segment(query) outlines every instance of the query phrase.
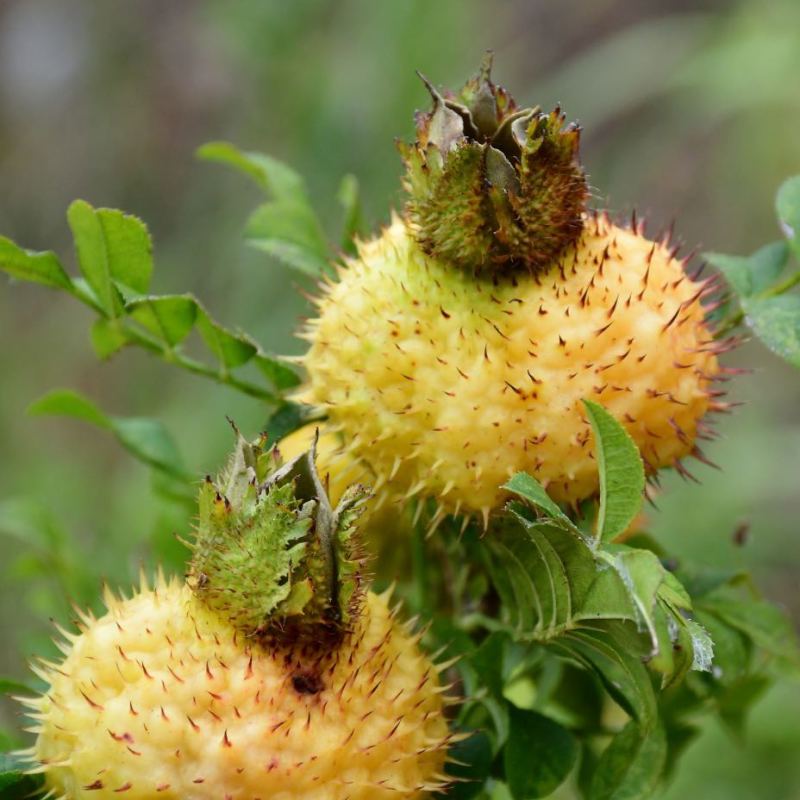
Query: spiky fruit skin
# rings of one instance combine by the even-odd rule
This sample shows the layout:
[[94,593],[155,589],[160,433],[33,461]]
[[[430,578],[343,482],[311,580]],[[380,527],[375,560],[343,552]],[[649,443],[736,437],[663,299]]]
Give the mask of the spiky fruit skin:
[[224,622],[179,581],[160,581],[153,591],[144,587],[130,599],[107,598],[108,612],[99,619],[85,618],[83,631],[68,644],[64,660],[43,670],[50,689],[36,704],[41,727],[32,757],[45,768],[47,785],[57,798],[113,798],[181,800],[248,800],[272,798],[330,800],[419,797],[440,783],[447,733],[436,667],[419,651],[415,637],[396,621],[385,596],[368,593],[361,618],[340,649],[328,655],[293,649],[264,650]]
[[312,344],[304,360],[309,379],[302,398],[323,408],[354,454],[375,472],[378,487],[388,482],[397,496],[435,496],[444,510],[489,513],[503,502],[502,482],[522,469],[539,478],[554,499],[573,504],[598,492],[591,428],[581,402],[585,397],[603,404],[626,428],[639,447],[649,471],[674,464],[693,450],[700,420],[713,405],[709,386],[719,369],[701,298],[705,285],[692,282],[665,245],[648,240],[637,231],[620,228],[602,215],[586,219],[580,239],[543,273],[480,280],[424,254],[404,224],[397,220],[378,238],[369,242],[319,297],[319,314],[304,333]]

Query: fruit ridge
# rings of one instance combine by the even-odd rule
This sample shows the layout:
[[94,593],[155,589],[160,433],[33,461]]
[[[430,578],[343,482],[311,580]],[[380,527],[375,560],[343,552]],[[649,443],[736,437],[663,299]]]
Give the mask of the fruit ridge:
[[665,465],[682,469],[680,460],[691,453],[703,458],[696,446],[706,412],[723,409],[711,384],[722,374],[716,357],[721,345],[713,339],[701,300],[712,289],[708,283],[693,281],[666,242],[648,240],[635,222],[630,229],[615,225],[605,213],[586,216],[580,239],[544,272],[480,278],[423,254],[407,224],[396,218],[380,237],[362,244],[357,256],[322,286],[317,316],[302,334],[311,343],[304,360],[309,379],[299,398],[322,408],[352,454],[375,474],[378,500],[436,497],[440,512],[488,514],[503,503],[502,482],[521,469],[537,477],[556,501],[574,504],[598,492],[591,428],[580,401],[587,397],[605,406],[626,428],[638,446],[650,475]]
[[124,796],[130,798],[265,800],[355,800],[371,798],[415,798],[442,786],[445,751],[449,739],[442,711],[446,701],[436,668],[417,648],[419,636],[397,622],[386,596],[367,592],[362,616],[338,649],[324,654],[313,648],[264,648],[242,635],[213,612],[181,581],[159,577],[153,589],[143,580],[141,589],[125,600],[105,592],[107,612],[98,619],[82,612],[79,635],[63,631],[63,662],[45,662],[35,671],[50,685],[43,697],[27,701],[37,722],[38,739],[27,755],[45,773],[50,796],[74,799]]

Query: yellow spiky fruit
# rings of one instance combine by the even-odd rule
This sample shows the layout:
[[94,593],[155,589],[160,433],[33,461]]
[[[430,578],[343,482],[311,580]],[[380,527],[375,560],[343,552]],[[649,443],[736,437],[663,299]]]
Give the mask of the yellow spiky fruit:
[[635,224],[629,229],[614,225],[605,214],[586,217],[580,238],[546,269],[481,278],[425,254],[416,242],[414,228],[396,218],[380,237],[361,245],[358,254],[318,298],[319,313],[304,334],[312,343],[304,361],[309,378],[301,398],[322,408],[353,454],[375,474],[378,495],[436,497],[442,511],[488,514],[503,503],[502,482],[521,469],[539,478],[554,499],[573,504],[598,492],[591,428],[580,401],[587,398],[603,404],[626,428],[639,447],[650,474],[694,452],[703,415],[717,407],[710,385],[720,370],[701,299],[707,285],[692,280],[667,245],[647,239]]
[[265,649],[245,637],[205,605],[182,581],[159,578],[154,589],[144,584],[129,600],[106,594],[107,612],[98,619],[83,613],[80,635],[65,633],[64,660],[36,669],[49,686],[43,697],[30,701],[39,736],[29,754],[54,797],[72,799],[125,797],[135,800],[198,800],[287,798],[293,800],[376,800],[380,798],[417,798],[441,786],[448,735],[442,711],[445,702],[435,666],[417,648],[418,637],[397,621],[386,596],[367,592],[361,616],[338,649],[325,654],[307,646]]

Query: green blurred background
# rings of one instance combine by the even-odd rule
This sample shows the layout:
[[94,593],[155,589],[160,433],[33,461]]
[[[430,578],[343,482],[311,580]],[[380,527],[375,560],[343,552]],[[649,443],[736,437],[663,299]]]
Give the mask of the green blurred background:
[[[223,324],[240,325],[272,352],[301,352],[291,333],[308,309],[291,274],[241,245],[241,227],[258,194],[240,178],[192,158],[203,141],[225,139],[278,156],[305,174],[317,208],[333,235],[340,219],[336,193],[341,175],[350,171],[360,179],[368,225],[377,227],[401,201],[395,137],[411,137],[413,110],[428,104],[415,68],[442,84],[457,84],[473,72],[484,49],[495,50],[495,78],[524,102],[562,106],[584,125],[583,152],[598,204],[625,218],[635,206],[655,232],[673,222],[688,248],[744,253],[778,237],[771,200],[781,180],[800,171],[800,5],[796,0],[627,0],[384,0],[170,0],[4,0],[0,5],[0,232],[33,249],[53,248],[72,263],[65,209],[74,197],[133,212],[149,222],[156,244],[156,292],[194,290]],[[48,618],[70,620],[69,598],[92,604],[100,579],[129,584],[140,566],[165,561],[177,569],[184,555],[173,536],[190,526],[189,511],[154,494],[147,468],[132,460],[110,436],[74,421],[26,417],[26,405],[54,386],[83,391],[110,413],[160,417],[172,429],[192,473],[213,472],[232,443],[226,413],[249,433],[262,426],[267,412],[249,399],[130,351],[99,365],[87,338],[91,314],[64,296],[0,279],[0,674],[25,676],[24,654],[51,650]],[[700,487],[668,475],[652,519],[654,532],[673,549],[706,563],[752,568],[766,594],[800,619],[800,490],[800,379],[756,343],[742,347],[728,362],[754,368],[754,374],[734,381],[731,395],[746,404],[718,424],[721,437],[707,453],[725,470],[697,467]],[[715,725],[707,727],[666,796],[734,800],[800,798],[800,686],[784,685],[771,691],[756,710],[743,743]],[[14,707],[0,707],[0,730],[19,725]],[[751,525],[746,546],[736,546],[732,534],[743,522]]]

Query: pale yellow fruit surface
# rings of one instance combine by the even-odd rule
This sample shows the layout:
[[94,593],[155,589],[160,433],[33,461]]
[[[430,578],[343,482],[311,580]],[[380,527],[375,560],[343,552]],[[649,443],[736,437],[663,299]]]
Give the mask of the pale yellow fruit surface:
[[64,660],[43,669],[51,689],[35,703],[41,728],[33,753],[34,761],[45,766],[47,783],[56,797],[186,800],[355,800],[420,797],[441,778],[448,734],[436,667],[418,650],[416,638],[395,620],[384,595],[368,594],[357,626],[334,656],[286,650],[268,652],[237,634],[197,600],[186,586],[175,580],[142,590],[129,599],[107,598],[108,612],[98,620],[86,618],[83,633],[70,639]]
[[311,344],[304,361],[309,378],[301,398],[322,407],[352,453],[376,474],[378,488],[400,497],[434,496],[443,510],[487,513],[503,504],[502,482],[521,469],[537,477],[555,500],[573,503],[597,493],[599,482],[591,429],[581,401],[585,398],[602,404],[623,424],[638,445],[649,471],[673,464],[692,451],[699,422],[711,406],[709,387],[719,368],[700,298],[704,286],[691,280],[665,246],[615,225],[603,215],[587,219],[581,238],[549,270],[532,275],[525,273],[494,279],[478,278],[423,255],[405,224],[397,219],[379,238],[369,241],[319,298],[319,312],[304,334]]

